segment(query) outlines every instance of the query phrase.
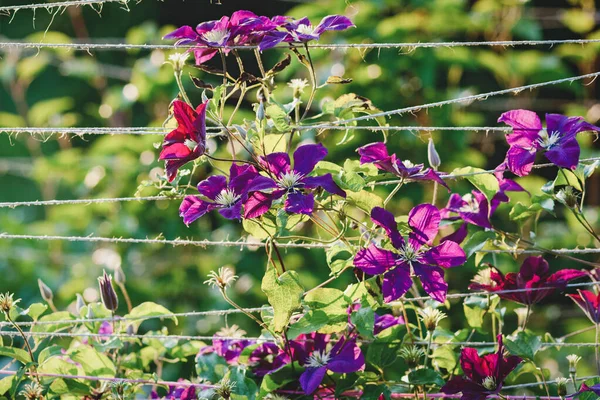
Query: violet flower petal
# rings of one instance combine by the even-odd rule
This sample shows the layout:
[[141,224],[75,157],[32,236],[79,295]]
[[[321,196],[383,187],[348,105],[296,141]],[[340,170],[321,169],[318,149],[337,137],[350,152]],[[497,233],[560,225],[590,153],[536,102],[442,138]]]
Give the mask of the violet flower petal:
[[310,394],[317,390],[321,383],[328,369],[324,366],[323,367],[313,368],[308,368],[304,371],[300,377],[300,384],[303,390],[306,394]]
[[392,251],[382,249],[373,244],[366,248],[358,251],[354,259],[354,266],[366,273],[372,275],[376,275],[381,274],[397,264],[397,259],[395,253],[391,252]]
[[408,218],[408,223],[412,230],[412,231],[409,235],[409,244],[416,250],[425,244],[431,245],[439,230],[439,225],[441,218],[439,210],[434,206],[430,204],[422,204],[413,208],[410,212]]
[[305,194],[297,192],[295,193],[289,193],[287,196],[284,207],[287,212],[293,213],[310,215],[313,211],[315,201],[312,193]]
[[394,269],[385,273],[382,287],[382,291],[384,298],[384,302],[387,303],[398,299],[404,295],[409,290],[413,283],[410,274],[410,270],[407,264],[400,264]]
[[294,161],[294,165],[293,170],[305,176],[311,173],[314,169],[317,163],[325,158],[328,153],[327,149],[320,143],[318,144],[310,144],[299,146],[295,151],[293,155]]
[[[441,303],[445,302],[448,286],[444,279],[444,270],[438,267],[429,265],[424,265],[419,263],[413,262],[412,266],[415,274],[419,277],[424,290],[427,294],[435,300]],[[453,242],[445,242],[449,244]]]
[[328,173],[321,176],[309,177],[303,178],[302,182],[305,188],[312,189],[318,187],[320,187],[332,194],[335,194],[341,197],[346,197],[346,192],[344,191],[335,183],[331,174]]

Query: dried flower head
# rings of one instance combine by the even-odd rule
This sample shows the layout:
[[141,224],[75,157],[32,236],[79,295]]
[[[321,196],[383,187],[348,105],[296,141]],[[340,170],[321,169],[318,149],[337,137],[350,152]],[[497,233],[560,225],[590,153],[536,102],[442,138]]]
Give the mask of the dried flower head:
[[565,396],[567,393],[567,384],[570,380],[566,378],[562,377],[558,377],[556,380],[557,390],[559,396]]
[[414,345],[408,345],[401,348],[399,352],[399,356],[404,360],[409,368],[414,368],[419,365],[420,365],[420,361],[423,356],[425,356],[425,353],[423,349]]
[[579,204],[579,195],[572,186],[567,186],[562,189],[556,194],[556,199],[562,203],[569,208],[573,209],[577,209]]
[[496,281],[492,280],[491,275],[494,270],[493,268],[489,267],[481,270],[475,275],[471,281],[474,283],[480,284],[481,285],[496,286]]
[[578,362],[581,360],[581,357],[575,354],[571,354],[566,357],[567,360],[569,364],[569,373],[571,374],[575,374],[576,372]]
[[9,313],[15,305],[19,303],[20,299],[13,300],[13,294],[8,292],[5,293],[0,293],[0,311],[4,312],[5,313]]
[[418,311],[425,326],[428,331],[433,332],[437,327],[439,323],[442,319],[446,318],[446,314],[437,309],[431,307],[427,307]]
[[208,280],[204,281],[204,283],[213,286],[222,290],[228,287],[237,280],[238,276],[234,274],[234,272],[231,268],[225,267],[219,267],[218,272],[212,271],[208,274],[209,278]]
[[215,393],[223,399],[228,400],[232,397],[231,396],[233,390],[236,386],[236,382],[232,382],[227,378],[223,378],[219,383],[218,387],[216,388],[215,389]]
[[43,387],[36,382],[32,382],[23,386],[23,389],[18,393],[22,396],[27,400],[40,400],[44,398],[43,393]]
[[169,56],[169,61],[167,62],[172,65],[175,72],[176,73],[180,73],[183,69],[190,54],[189,52],[185,52],[181,53],[175,53]]
[[234,338],[242,338],[246,335],[246,331],[240,329],[238,325],[234,324],[229,327],[225,327],[221,328],[218,332],[215,333],[215,336],[221,337]]
[[294,97],[299,99],[300,95],[304,93],[304,89],[308,86],[308,81],[305,79],[292,79],[289,83],[288,81],[288,86],[293,89]]
[[118,307],[118,300],[117,295],[112,284],[112,276],[107,274],[105,270],[102,277],[98,278],[100,289],[101,298],[102,302],[107,309],[111,311],[115,311]]
[[41,295],[43,299],[47,302],[51,302],[53,298],[53,293],[51,289],[40,279],[38,279],[38,284]]

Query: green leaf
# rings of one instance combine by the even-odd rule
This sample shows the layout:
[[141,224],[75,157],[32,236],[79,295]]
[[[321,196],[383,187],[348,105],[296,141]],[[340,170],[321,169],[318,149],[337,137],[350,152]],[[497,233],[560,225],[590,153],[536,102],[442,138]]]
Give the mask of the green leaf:
[[458,362],[458,356],[452,348],[448,346],[442,346],[436,348],[433,352],[433,364],[440,368],[443,368],[449,371],[453,371],[456,366]]
[[493,231],[477,231],[472,235],[468,238],[467,242],[463,245],[463,249],[468,259],[469,258],[484,247],[488,241],[494,239],[496,236]]
[[[161,305],[157,304],[153,302],[145,302],[133,308],[130,313],[125,316],[126,319],[134,319],[131,323],[139,327],[139,326],[143,321],[143,317],[161,316],[159,315],[173,314],[168,309]],[[177,325],[178,321],[176,317],[167,317],[165,318],[171,320]],[[135,318],[142,318],[136,321]]]
[[483,301],[487,302],[487,299],[476,296],[471,296],[466,298],[463,304],[464,313],[468,324],[473,328],[481,329],[483,325],[483,319],[487,311],[487,307]]
[[244,370],[243,370],[238,367],[231,369],[226,376],[226,378],[229,378],[230,382],[235,384],[232,390],[231,399],[234,400],[253,400],[257,398],[258,392],[258,387],[255,382],[251,379],[245,376]]
[[329,315],[340,314],[346,315],[347,308],[350,304],[347,298],[341,290],[332,288],[318,288],[307,293],[304,300],[305,302],[311,309],[323,311]]
[[[65,328],[70,327],[70,323],[66,323],[52,324],[47,323],[43,324],[39,324],[35,325],[30,329],[34,332],[52,332],[61,329]],[[60,321],[74,319],[73,315],[66,311],[60,311],[40,317],[39,321],[49,322],[56,321]]]
[[16,360],[24,364],[28,364],[28,363],[32,362],[31,358],[26,350],[10,347],[6,347],[2,346],[0,349],[0,356],[5,356]]
[[351,321],[356,327],[356,328],[361,335],[367,338],[372,338],[374,329],[375,318],[374,311],[371,307],[364,307],[364,306],[359,309],[351,314]]
[[383,384],[379,385],[370,384],[364,386],[362,396],[361,394],[360,400],[377,400],[383,394],[386,400],[391,398],[391,394],[388,386]]
[[304,334],[317,331],[319,330],[328,324],[330,320],[329,316],[325,312],[318,310],[310,310],[304,314],[302,318],[288,328],[287,335],[290,340],[297,338],[300,334]]
[[208,353],[210,354],[199,355],[196,360],[196,372],[198,373],[198,377],[212,383],[218,383],[225,375],[228,371],[229,367],[225,359],[215,353]]
[[79,347],[69,355],[74,362],[80,363],[86,374],[96,376],[110,376],[114,377],[116,373],[116,369],[112,361],[105,355],[89,347]]
[[477,174],[465,176],[466,179],[485,195],[489,202],[500,190],[497,178],[492,173],[485,173],[485,170],[479,168],[469,167],[457,168],[450,173],[453,175]]
[[282,332],[288,324],[293,311],[300,307],[302,297],[304,290],[299,281],[299,277],[296,271],[288,271],[282,274],[278,278],[277,273],[273,267],[269,267],[264,276],[261,287],[262,291],[266,294],[269,302],[274,310],[273,323],[275,332]]
[[380,369],[383,369],[393,364],[397,357],[402,344],[402,338],[406,330],[405,325],[397,325],[380,333],[369,346],[366,353],[366,362],[376,366]]
[[413,385],[433,385],[442,386],[445,384],[445,380],[441,377],[439,373],[431,369],[427,368],[420,369],[414,370],[409,373],[408,378],[409,383]]
[[330,247],[326,251],[326,256],[327,262],[331,271],[331,276],[336,275],[345,268],[351,266],[353,263],[353,257],[352,252],[347,246],[340,242],[336,242]]
[[347,192],[347,196],[346,200],[351,204],[354,205],[369,214],[374,207],[383,207],[383,199],[377,195],[371,192],[364,190],[359,191],[361,192],[353,192],[351,191]]
[[294,377],[293,373],[295,368],[297,374],[303,368],[296,364],[298,363],[294,363],[294,365],[288,364],[279,370],[269,374],[265,375],[263,379],[260,387],[259,398],[261,399],[287,384],[291,382],[297,381],[297,377]]
[[516,355],[533,361],[535,355],[541,347],[541,343],[542,341],[540,336],[537,336],[528,331],[519,331],[516,336],[514,340],[509,339],[505,339],[504,343],[506,347],[512,355]]
[[4,395],[9,391],[13,384],[13,380],[16,378],[13,376],[9,376],[4,378],[0,379],[0,395]]
[[277,131],[284,133],[290,131],[290,126],[289,124],[290,120],[285,110],[280,106],[276,104],[272,104],[267,107],[265,111],[267,116],[271,118]]

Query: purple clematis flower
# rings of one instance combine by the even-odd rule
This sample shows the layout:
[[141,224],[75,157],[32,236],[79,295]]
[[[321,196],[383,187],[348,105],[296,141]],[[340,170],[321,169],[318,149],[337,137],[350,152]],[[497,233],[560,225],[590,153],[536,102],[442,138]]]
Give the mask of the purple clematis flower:
[[346,194],[334,181],[330,173],[320,176],[308,176],[314,169],[317,163],[325,158],[328,152],[322,144],[310,144],[298,147],[293,155],[294,161],[293,169],[290,164],[290,159],[287,153],[273,153],[261,158],[262,167],[269,173],[269,177],[260,175],[251,182],[248,189],[249,196],[245,204],[244,218],[255,218],[261,216],[269,210],[273,201],[286,196],[284,209],[290,213],[311,214],[314,207],[314,197],[312,193],[305,193],[306,190],[315,189],[320,187],[330,193],[346,198]]
[[255,375],[261,377],[278,370],[282,367],[290,362],[290,358],[288,354],[281,349],[274,343],[266,342],[268,343],[263,343],[253,350],[249,357],[248,361]]
[[205,117],[208,100],[198,106],[195,110],[186,103],[177,99],[174,103],[174,116],[179,126],[166,135],[163,143],[163,147],[158,160],[166,160],[166,171],[169,181],[173,181],[177,174],[178,169],[188,162],[198,158],[203,155],[206,149],[206,126]]
[[570,395],[566,396],[566,398],[572,398],[578,396],[583,393],[587,392],[591,392],[600,397],[600,383],[592,386],[588,386],[584,383],[582,383],[580,388],[577,392]]
[[498,339],[499,347],[497,352],[480,357],[475,348],[464,348],[461,353],[460,362],[465,376],[456,376],[444,385],[440,390],[447,394],[451,394],[462,393],[461,400],[483,400],[492,395],[498,394],[502,387],[505,379],[522,361],[521,357],[513,356],[505,357],[502,341],[502,336],[498,334]]
[[[151,391],[151,399],[174,400],[193,400],[197,399],[196,390],[194,386],[189,386],[169,386],[169,390],[166,396],[160,397],[156,391]],[[179,381],[184,382],[181,378]]]
[[472,290],[484,290],[491,293],[508,290],[518,290],[525,289],[526,291],[507,293],[497,293],[501,298],[517,302],[521,304],[528,305],[536,304],[558,290],[563,291],[569,281],[586,276],[588,272],[570,269],[564,269],[550,275],[548,262],[540,256],[532,256],[525,259],[518,273],[509,273],[505,275],[496,270],[491,273],[491,284],[472,283],[468,288]]
[[347,29],[356,26],[347,17],[339,15],[331,15],[323,18],[318,26],[313,26],[308,18],[303,18],[299,20],[294,20],[284,25],[284,27],[289,33],[285,40],[287,42],[298,42],[305,43],[314,40],[318,40],[323,32],[328,31],[338,31]]
[[413,180],[434,181],[449,189],[447,185],[439,173],[430,168],[424,168],[424,164],[414,164],[407,160],[403,161],[399,160],[395,154],[390,156],[384,143],[378,142],[361,147],[357,150],[360,156],[360,160],[361,164],[372,163],[379,169],[395,175],[403,179]]
[[529,110],[516,109],[502,114],[498,120],[507,124],[513,128],[513,133],[506,136],[509,147],[506,157],[506,164],[509,170],[519,176],[524,176],[529,174],[535,161],[535,157],[538,152],[544,152],[546,157],[557,166],[563,168],[575,169],[579,163],[580,148],[575,136],[581,131],[600,131],[600,128],[588,123],[581,117],[568,117],[558,114],[546,114],[546,121],[547,127],[543,128],[541,121],[537,114]]
[[578,290],[578,294],[567,294],[582,310],[591,321],[596,324],[600,324],[600,294],[596,294],[593,292],[586,290]]
[[218,209],[220,214],[227,219],[241,219],[242,204],[247,198],[247,188],[249,183],[258,176],[258,172],[253,166],[232,164],[230,168],[229,182],[227,182],[227,178],[223,176],[212,176],[207,179],[200,182],[197,187],[200,194],[209,200],[204,200],[196,196],[186,196],[182,202],[179,212],[185,224],[189,226],[193,222],[211,210]]
[[419,277],[424,290],[434,299],[440,302],[445,302],[448,286],[444,280],[444,268],[459,266],[466,262],[465,253],[457,243],[447,240],[438,246],[432,247],[433,242],[439,230],[439,224],[441,219],[439,210],[435,206],[428,204],[423,204],[413,208],[409,214],[408,224],[411,229],[407,242],[399,233],[394,217],[391,213],[380,207],[373,208],[371,215],[372,221],[385,230],[396,252],[383,249],[374,244],[365,249],[361,249],[354,258],[354,266],[371,275],[383,274],[383,283],[382,290],[385,302],[391,302],[403,296],[412,285],[411,272]]
[[[306,394],[311,394],[317,390],[328,371],[341,374],[355,372],[364,369],[365,364],[365,360],[361,350],[358,346],[355,338],[351,339],[342,338],[334,345],[329,350],[329,336],[316,333],[311,335],[313,340],[309,341],[302,346],[297,342],[292,341],[291,345],[293,350],[294,359],[304,366],[305,370],[300,377],[300,383],[302,388]],[[305,346],[304,350],[300,349]]]
[[231,327],[222,329],[214,335],[212,346],[206,346],[200,349],[199,356],[206,354],[215,353],[225,359],[230,364],[236,364],[240,355],[245,348],[252,344],[252,341],[242,338],[247,333],[242,330],[236,325],[232,325]]
[[[380,333],[384,330],[400,324],[405,324],[405,319],[401,316],[396,317],[396,316],[389,314],[380,315],[374,312],[374,327],[373,334],[376,335]],[[347,310],[348,316],[348,324],[350,329],[353,330],[355,327],[351,320],[351,314],[361,308],[360,302],[356,301],[350,305]]]

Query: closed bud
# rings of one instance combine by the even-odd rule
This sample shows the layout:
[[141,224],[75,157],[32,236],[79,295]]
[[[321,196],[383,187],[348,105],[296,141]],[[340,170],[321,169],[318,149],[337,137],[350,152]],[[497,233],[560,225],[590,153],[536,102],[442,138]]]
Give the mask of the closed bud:
[[76,310],[78,314],[80,314],[82,309],[86,306],[86,304],[81,294],[76,294]]
[[92,319],[96,316],[95,315],[91,306],[88,306],[87,308],[86,319]]
[[430,136],[428,143],[428,160],[430,167],[434,169],[435,170],[437,170],[441,164],[441,160],[439,155],[435,147],[435,145],[432,138]]
[[118,300],[117,295],[112,284],[112,276],[108,275],[105,270],[102,277],[98,278],[100,289],[101,298],[102,302],[107,309],[114,312],[118,307]]
[[126,281],[126,277],[123,271],[120,267],[115,268],[114,277],[115,282],[119,285],[124,285]]
[[38,279],[38,284],[41,295],[43,299],[47,302],[52,302],[53,297],[53,293],[51,289],[40,279]]
[[136,329],[135,326],[130,324],[130,325],[127,326],[126,331],[127,335],[134,335],[136,333]]
[[564,377],[560,377],[556,379],[557,390],[557,394],[562,397],[567,395],[567,383],[570,381]]
[[265,117],[265,114],[264,103],[261,101],[258,106],[256,112],[256,117],[258,121],[262,121]]

